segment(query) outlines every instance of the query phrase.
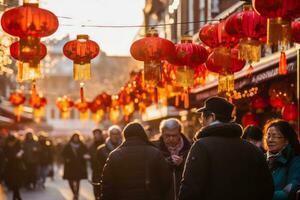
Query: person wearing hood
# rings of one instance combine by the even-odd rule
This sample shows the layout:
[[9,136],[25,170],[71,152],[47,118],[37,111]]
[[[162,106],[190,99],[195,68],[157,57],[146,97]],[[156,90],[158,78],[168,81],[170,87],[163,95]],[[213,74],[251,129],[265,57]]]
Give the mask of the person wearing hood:
[[189,151],[191,145],[187,138],[182,134],[182,124],[178,119],[174,118],[170,118],[165,120],[161,121],[160,126],[160,131],[161,135],[158,141],[154,142],[163,154],[166,160],[169,165],[169,169],[172,174],[171,180],[172,184],[168,196],[167,200],[177,200],[179,189],[181,179],[185,161]]
[[83,142],[81,141],[79,132],[75,132],[71,137],[70,141],[67,144],[64,148],[62,152],[62,155],[64,159],[64,171],[63,178],[67,180],[74,196],[73,200],[78,200],[79,196],[80,180],[82,179],[86,179],[87,177],[87,168],[86,163],[88,159],[90,159],[87,148]]
[[195,200],[199,199],[208,200],[226,199],[235,200],[272,200],[274,188],[272,177],[262,152],[252,144],[242,139],[242,129],[240,125],[233,122],[233,116],[234,105],[223,98],[217,97],[211,97],[205,101],[205,105],[196,111],[200,116],[200,121],[203,127],[196,136],[197,141],[192,146],[185,164],[179,195],[179,200]]
[[149,142],[144,129],[140,123],[132,122],[125,127],[123,133],[125,140],[120,146],[110,153],[103,170],[101,189],[101,200],[164,200],[170,185],[170,178],[168,166],[162,154],[153,144]]
[[100,200],[101,189],[100,184],[102,172],[109,153],[119,146],[122,142],[122,131],[120,127],[116,125],[114,125],[109,127],[108,132],[108,136],[110,136],[106,139],[105,143],[99,146],[98,147],[95,154],[95,166],[93,171],[93,175],[92,179],[93,183],[95,200]]

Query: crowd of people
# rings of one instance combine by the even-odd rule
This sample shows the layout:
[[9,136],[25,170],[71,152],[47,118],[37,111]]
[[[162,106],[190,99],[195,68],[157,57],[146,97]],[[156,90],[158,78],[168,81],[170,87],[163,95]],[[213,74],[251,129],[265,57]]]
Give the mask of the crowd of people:
[[9,135],[0,147],[0,176],[8,188],[12,190],[14,200],[20,200],[21,198],[19,190],[22,186],[30,190],[34,190],[36,187],[45,188],[46,177],[53,176],[53,146],[52,142],[44,132],[39,132],[38,138],[34,135],[32,130],[26,130],[26,133],[24,139],[21,139],[21,137],[16,135]]
[[[150,140],[148,135],[141,123],[135,122],[128,123],[123,129],[116,125],[109,127],[106,135],[102,129],[93,129],[93,142],[87,146],[80,133],[75,131],[69,140],[59,153],[62,157],[64,168],[63,178],[68,181],[74,200],[79,200],[80,180],[88,178],[87,170],[90,162],[92,174],[90,182],[93,186],[95,199],[100,200],[195,200],[199,199],[210,200],[226,199],[231,200],[297,200],[297,192],[300,188],[300,146],[296,132],[289,123],[280,119],[270,119],[262,129],[255,126],[242,127],[234,121],[235,117],[233,115],[234,105],[223,98],[217,97],[211,97],[205,101],[205,105],[196,112],[202,127],[191,140],[184,135],[182,123],[178,119],[172,118],[162,120],[159,127],[160,137],[155,140]],[[9,136],[6,140],[2,153],[4,163],[1,167],[4,181],[14,194],[13,199],[21,199],[19,189],[23,185],[29,188],[34,188],[37,184],[43,187],[53,162],[53,150],[51,140],[41,134],[36,142],[32,132],[28,132],[23,142],[14,136]]]

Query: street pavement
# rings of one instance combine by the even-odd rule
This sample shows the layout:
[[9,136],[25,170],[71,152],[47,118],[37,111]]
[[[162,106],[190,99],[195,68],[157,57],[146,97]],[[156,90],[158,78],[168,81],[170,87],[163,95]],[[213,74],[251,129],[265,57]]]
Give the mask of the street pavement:
[[[22,188],[21,190],[21,194],[22,200],[72,200],[73,196],[67,181],[62,179],[62,170],[60,169],[56,170],[56,174],[54,178],[54,180],[52,180],[48,178],[46,182],[45,189],[39,188],[38,188],[34,190],[29,190]],[[80,186],[80,195],[79,200],[94,200],[92,185],[86,180],[82,180]],[[4,190],[4,199],[0,194],[0,199],[7,200],[11,200],[12,198],[12,193]]]

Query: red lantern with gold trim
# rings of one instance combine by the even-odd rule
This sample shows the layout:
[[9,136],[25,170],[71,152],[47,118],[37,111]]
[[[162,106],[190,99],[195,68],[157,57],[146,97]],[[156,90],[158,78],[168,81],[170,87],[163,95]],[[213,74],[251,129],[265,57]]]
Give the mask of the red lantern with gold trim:
[[62,96],[64,97],[58,97],[56,101],[56,105],[61,113],[61,117],[64,119],[68,119],[70,116],[70,109],[74,106],[74,102],[69,98],[66,96]]
[[209,24],[202,27],[199,32],[199,37],[200,39],[203,43],[211,48],[215,48],[221,46],[233,47],[234,46],[239,42],[239,38],[238,37],[234,37],[228,34],[225,29],[225,22],[226,21],[222,20],[220,22],[212,24]]
[[[9,10],[5,11],[1,19],[1,25],[4,31],[11,35],[15,36],[20,38],[19,56],[21,59],[25,58],[29,51],[39,52],[41,47],[40,42],[40,38],[48,36],[52,34],[57,30],[58,26],[58,18],[51,12],[47,10],[38,7],[38,1],[33,3],[29,0],[24,0],[23,5]],[[31,65],[32,68],[37,67],[40,59],[37,55],[30,59]],[[41,78],[37,75],[34,79]]]
[[218,92],[220,93],[233,91],[234,89],[234,73],[239,71],[243,69],[247,61],[238,59],[238,50],[234,48],[235,49],[232,49],[224,47],[218,47],[220,48],[215,48],[213,52],[208,58],[206,64],[207,69],[212,72],[218,73],[219,75],[218,88]]
[[298,118],[299,113],[298,110],[297,104],[296,104],[292,102],[293,103],[290,103],[284,106],[282,110],[282,118],[287,121],[291,123],[295,123]]
[[57,30],[58,26],[58,18],[51,12],[47,10],[38,7],[38,2],[33,3],[29,0],[24,0],[23,5],[9,10],[5,11],[1,19],[1,23],[3,30],[11,35],[22,38],[31,37],[39,38],[48,36],[52,34]]
[[16,116],[17,121],[20,121],[21,118],[20,118],[23,111],[23,104],[24,104],[26,99],[23,93],[19,90],[16,91],[10,94],[9,100],[11,104],[15,107],[14,111]]
[[239,58],[247,60],[250,64],[250,68],[252,68],[251,62],[259,62],[261,55],[261,44],[259,40],[262,37],[266,36],[267,28],[267,19],[263,17],[258,14],[253,10],[251,5],[245,5],[242,12],[239,12],[232,15],[226,20],[225,28],[226,32],[232,36],[240,38],[239,47],[238,45],[239,51]]
[[39,94],[32,94],[32,95],[29,100],[29,103],[32,108],[33,108],[34,118],[36,122],[40,122],[41,118],[44,116],[45,112],[45,110],[44,109],[47,103],[47,100],[43,95]]
[[73,76],[74,80],[87,80],[91,78],[91,60],[96,57],[99,53],[100,49],[97,43],[91,40],[89,40],[89,36],[87,35],[77,35],[77,39],[75,40],[70,41],[65,44],[63,48],[63,52],[65,56],[74,61],[74,71]]
[[291,21],[292,19],[300,16],[299,8],[300,6],[300,1],[296,0],[254,0],[252,1],[254,9],[261,15],[268,18],[267,25],[267,44],[274,44],[276,45],[281,43],[282,47],[279,65],[279,74],[287,74],[287,65],[285,51],[286,47],[291,40]]
[[21,82],[27,80],[35,80],[42,77],[42,74],[40,70],[40,60],[41,60],[45,57],[47,53],[47,49],[45,45],[41,42],[40,45],[39,49],[28,49],[27,53],[20,54],[20,42],[14,42],[10,47],[10,53],[12,57],[18,61],[17,66],[18,64],[18,69],[17,80]]
[[85,99],[85,101],[81,101],[81,99],[79,99],[75,102],[74,107],[79,111],[80,115],[80,120],[85,121],[87,120],[89,116],[88,117],[89,101],[88,103]]
[[176,65],[176,82],[178,86],[183,87],[184,91],[182,94],[183,95],[184,103],[184,107],[187,108],[189,107],[189,90],[194,84],[194,69],[201,64],[202,64],[207,60],[208,54],[207,50],[202,46],[197,44],[192,43],[192,37],[188,35],[181,37],[181,43],[175,45],[175,56],[170,62]]
[[174,55],[175,51],[175,45],[171,41],[158,37],[158,32],[154,29],[150,29],[147,33],[145,38],[140,39],[136,41],[132,44],[130,48],[130,52],[133,58],[140,61],[144,61],[144,80],[156,86],[161,80],[161,69],[163,60],[167,60]]

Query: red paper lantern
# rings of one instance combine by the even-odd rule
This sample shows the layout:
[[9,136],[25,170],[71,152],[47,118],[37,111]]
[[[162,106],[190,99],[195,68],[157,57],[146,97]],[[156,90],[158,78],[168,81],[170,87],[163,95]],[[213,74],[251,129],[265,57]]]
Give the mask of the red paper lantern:
[[241,39],[239,43],[239,57],[246,60],[250,63],[259,61],[261,56],[261,51],[259,38],[264,37],[267,31],[267,19],[259,15],[254,11],[253,11],[251,5],[244,6],[243,12],[239,12],[232,15],[226,20],[225,29],[227,33],[233,36]]
[[94,122],[98,123],[102,120],[104,115],[104,111],[101,109],[101,105],[98,104],[94,101],[93,101],[89,103],[89,108],[92,113],[92,118]]
[[22,72],[18,78],[19,80],[34,79],[41,78],[41,74],[39,71],[38,67],[40,59],[38,55],[42,54],[46,51],[40,43],[40,38],[48,36],[52,34],[57,30],[58,26],[58,18],[51,12],[47,10],[39,8],[37,3],[31,3],[28,1],[24,0],[23,5],[9,10],[5,11],[1,19],[1,24],[4,31],[12,35],[21,38],[18,45],[18,53],[15,53],[21,62],[25,61],[30,64],[29,66],[23,65],[25,66],[19,65],[20,71],[27,68],[24,72],[22,77]]
[[281,110],[284,106],[285,104],[284,102],[281,98],[277,97],[273,97],[275,98],[270,98],[270,105],[277,110]]
[[33,94],[32,95],[30,99],[29,98],[29,103],[33,109],[34,119],[36,122],[40,122],[41,118],[43,117],[45,113],[44,108],[46,106],[47,102],[46,98],[41,95]]
[[278,42],[279,41],[283,43],[288,43],[290,40],[291,22],[291,18],[293,15],[296,16],[295,9],[300,5],[299,1],[295,0],[254,0],[252,1],[254,9],[260,14],[260,15],[268,18],[268,22],[267,43],[270,44],[277,44]]
[[11,35],[22,38],[31,37],[39,38],[48,36],[52,34],[57,30],[58,26],[58,18],[51,12],[47,10],[38,7],[38,4],[24,3],[23,5],[9,10],[5,11],[1,19],[1,23],[3,30]]
[[237,37],[234,37],[228,34],[225,29],[225,21],[221,21],[221,22],[206,25],[201,28],[199,32],[199,37],[200,39],[203,43],[211,48],[215,48],[221,46],[226,46],[230,47],[235,46],[238,42],[239,41]]
[[147,33],[145,38],[140,39],[136,41],[132,44],[130,48],[130,52],[133,58],[137,60],[144,61],[144,80],[157,85],[161,80],[161,65],[162,65],[161,61],[165,60],[169,60],[169,58],[173,56],[175,52],[175,45],[171,41],[158,37],[158,32],[154,29],[150,29]]
[[20,54],[20,42],[15,42],[11,44],[10,48],[10,52],[11,56],[17,60],[24,62],[30,62],[34,59],[37,58],[38,60],[39,61],[45,57],[47,53],[47,49],[45,45],[42,43],[40,43],[40,47],[37,51],[37,49],[27,49],[29,50],[23,53],[25,54]]
[[80,119],[84,121],[88,119],[88,112],[89,106],[89,102],[85,101],[87,100],[81,101],[83,100],[79,99],[75,102],[74,107],[78,110],[80,115]]
[[300,5],[300,1],[296,0],[252,0],[253,6],[258,13],[263,16],[268,18],[267,25],[267,44],[281,44],[282,48],[281,53],[279,65],[279,74],[283,75],[287,73],[287,65],[285,51],[286,47],[291,40],[291,22],[292,18],[299,17],[300,15],[299,9]]
[[298,110],[297,105],[295,103],[292,103],[285,105],[282,110],[282,117],[283,119],[292,123],[294,123],[298,118],[299,113]]
[[295,21],[293,22],[292,23],[292,40],[295,42],[300,44],[300,23],[299,21]]
[[25,98],[24,94],[20,91],[18,91],[11,93],[11,94],[9,98],[10,103],[14,106],[19,106],[25,103],[26,98]]
[[70,109],[74,106],[74,102],[69,98],[66,96],[62,96],[64,97],[58,97],[56,101],[56,105],[59,110],[61,113],[62,118],[65,119],[69,118],[70,116]]
[[251,103],[251,107],[257,112],[255,113],[262,113],[264,110],[268,105],[268,104],[267,100],[260,96],[255,96],[252,101]]
[[39,78],[41,78],[42,74],[40,70],[40,60],[44,58],[47,54],[47,50],[46,46],[42,43],[41,42],[39,48],[27,48],[26,51],[25,51],[21,53],[20,48],[20,42],[14,42],[10,47],[10,53],[13,58],[19,61],[18,66],[18,70],[17,79],[18,81],[31,80],[35,80]]
[[15,107],[14,111],[16,116],[16,120],[19,121],[20,121],[21,118],[20,118],[23,111],[23,104],[24,104],[26,99],[24,95],[21,91],[18,90],[18,91],[11,93],[10,97],[9,98],[10,103]]
[[94,98],[93,102],[103,110],[107,112],[108,112],[111,106],[112,101],[111,97],[112,96],[104,92],[100,94]]
[[183,96],[185,108],[189,108],[189,97],[188,93],[190,88],[194,85],[194,68],[195,68],[201,64],[202,64],[207,60],[208,54],[207,50],[202,46],[197,44],[192,43],[192,37],[190,36],[183,36],[180,44],[176,44],[175,47],[175,55],[173,59],[169,61],[176,65],[176,81],[177,85],[184,88]]
[[208,73],[208,71],[205,64],[202,64],[194,68],[194,87],[197,86],[201,85],[205,85],[206,81],[206,77]]
[[238,50],[236,49],[232,49],[224,47],[221,47],[214,49],[213,53],[208,57],[206,64],[207,69],[212,72],[219,73],[218,92],[220,93],[224,92],[228,92],[234,90],[234,73],[239,71],[242,70],[246,63],[246,62],[247,61],[238,59]]
[[44,97],[40,95],[33,95],[35,96],[31,96],[29,100],[29,103],[31,107],[35,109],[39,109],[45,106],[46,106],[47,103],[47,99]]
[[100,49],[97,43],[91,40],[89,40],[89,36],[87,35],[77,35],[77,39],[75,40],[70,41],[65,44],[63,48],[63,52],[65,56],[74,61],[74,69],[73,78],[76,80],[87,80],[91,78],[91,60],[96,57],[99,53]]
[[242,118],[242,123],[243,127],[248,127],[246,126],[253,125],[258,126],[259,124],[259,123],[256,116],[250,112],[246,113]]

